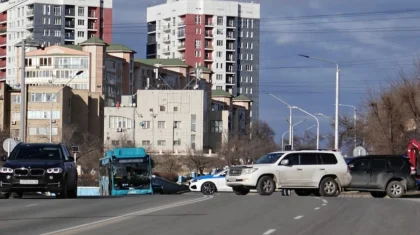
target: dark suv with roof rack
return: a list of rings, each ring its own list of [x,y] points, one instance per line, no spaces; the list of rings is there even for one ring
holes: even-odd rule
[[[392,198],[400,198],[408,191],[416,190],[416,181],[411,172],[410,163],[407,159],[401,156],[385,155],[369,155],[371,156],[356,157],[349,162],[348,163],[349,167],[351,170],[352,179],[351,184],[345,187],[346,191],[370,192],[373,197],[378,198],[382,198],[388,196]]]
[[[6,161],[0,169],[0,192],[8,199],[11,193],[16,197],[21,198],[25,192],[48,192],[55,193],[58,198],[77,198],[77,168],[73,158],[65,145],[61,144],[45,143],[20,143],[12,151],[9,158],[3,157],[2,160]]]

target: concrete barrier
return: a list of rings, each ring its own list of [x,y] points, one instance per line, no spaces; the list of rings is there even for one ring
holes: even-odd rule
[[[77,191],[77,195],[80,196],[100,196],[99,187],[78,187]]]

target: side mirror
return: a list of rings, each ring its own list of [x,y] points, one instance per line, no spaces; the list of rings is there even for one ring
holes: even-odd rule
[[[74,162],[75,159],[73,158],[75,157],[69,156],[67,162]]]
[[[3,161],[7,161],[7,157],[6,156],[2,156],[1,158],[0,156],[0,160]]]
[[[279,163],[284,166],[290,165],[289,164],[289,160],[287,159],[283,160]]]

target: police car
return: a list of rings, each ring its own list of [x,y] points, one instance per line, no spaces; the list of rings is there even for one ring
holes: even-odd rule
[[[195,192],[201,192],[205,195],[211,195],[215,193],[216,192],[232,192],[232,188],[227,186],[226,183],[225,177],[227,173],[228,169],[226,169],[211,175],[206,175],[197,177],[191,180],[190,183],[189,190]]]

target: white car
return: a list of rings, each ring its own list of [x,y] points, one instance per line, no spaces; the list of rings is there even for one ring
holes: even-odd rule
[[[190,184],[189,189],[194,192],[200,192],[200,191],[205,195],[211,195],[215,193],[216,192],[232,192],[232,188],[227,186],[226,183],[225,177],[228,171],[228,169],[227,169],[212,175],[206,175],[198,177],[195,178],[190,181]]]
[[[323,196],[338,196],[344,187],[350,184],[352,178],[348,167],[343,157],[340,152],[333,151],[313,150],[304,150],[300,151],[283,151],[270,153],[257,160],[255,164],[234,167],[230,168],[226,180],[226,184],[233,189],[234,193],[238,195],[247,195],[251,189],[256,189],[260,195],[270,195],[277,189],[283,189],[294,190],[297,195],[303,196],[313,194]]]

